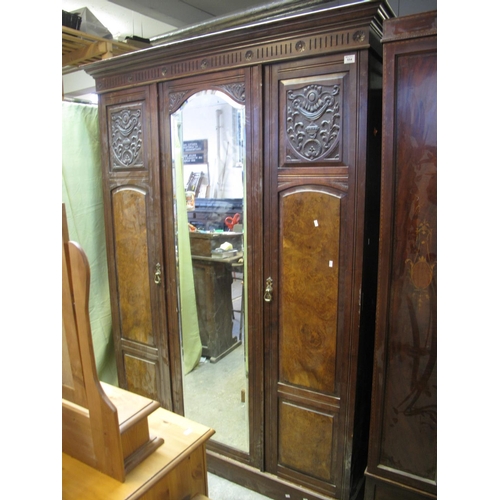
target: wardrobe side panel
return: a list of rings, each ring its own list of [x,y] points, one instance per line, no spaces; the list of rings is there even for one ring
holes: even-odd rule
[[[437,188],[437,52],[435,30],[436,12],[391,21],[389,36],[384,45],[384,115],[378,291],[374,367],[372,409],[366,495],[367,500],[379,499],[422,498],[435,498],[437,492]]]

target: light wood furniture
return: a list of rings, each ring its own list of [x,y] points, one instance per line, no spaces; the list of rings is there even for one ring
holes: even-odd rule
[[[382,201],[380,224],[380,244],[373,390],[366,491],[365,500],[420,500],[436,498],[437,490],[437,171],[437,11],[389,20],[384,24],[384,117],[382,167]]]
[[[126,43],[107,39],[67,27],[62,26],[62,74],[67,74],[76,71],[85,64],[123,54],[137,50],[137,48]]]
[[[85,70],[95,78],[99,100],[105,220],[115,348],[120,386],[160,401],[163,407],[182,414],[184,410],[176,258],[171,116],[190,97],[202,91],[220,91],[245,107],[245,206],[247,355],[250,451],[245,453],[212,441],[208,447],[209,468],[218,474],[273,497],[360,499],[366,463],[373,344],[379,205],[382,62],[381,38],[383,20],[394,16],[388,2],[377,0],[339,6],[339,2],[304,2],[293,12],[269,10],[268,19],[257,22],[243,13],[237,26],[200,33],[195,27],[165,38],[166,44],[88,65]]]
[[[90,283],[90,274],[89,265],[84,252],[78,244],[69,240],[65,211],[63,204],[62,237],[62,311],[63,315],[62,358],[62,447],[64,452],[110,476],[119,481],[125,481],[125,474],[156,449],[163,444],[163,440],[156,437],[150,437],[147,416],[160,406],[158,402],[143,397],[100,382],[97,376],[90,325],[88,306]]]
[[[62,482],[64,499],[92,498],[105,500],[138,498],[171,500],[190,499],[200,494],[207,494],[207,475],[205,443],[214,434],[213,430],[160,408],[157,402],[98,381],[96,372],[88,310],[89,283],[90,273],[85,253],[76,243],[69,241],[65,209],[63,204],[62,237],[63,286],[62,385],[62,449]]]
[[[190,500],[196,498],[206,498],[208,494],[207,472],[205,443],[214,434],[213,430],[166,410],[160,408],[148,417],[151,432],[165,440],[164,444],[126,475],[125,482],[120,482],[63,453],[62,458],[62,498],[66,500],[79,500],[86,498],[97,500],[131,500],[135,499],[154,500]],[[196,495],[206,495],[205,497],[196,497]]]

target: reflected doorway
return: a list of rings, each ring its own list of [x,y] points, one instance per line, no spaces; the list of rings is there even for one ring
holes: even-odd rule
[[[171,117],[175,225],[183,374],[184,413],[186,417],[216,429],[214,441],[245,453],[249,452],[248,368],[246,352],[248,345],[245,311],[246,307],[245,196],[245,107],[219,90],[206,90],[190,96]]]

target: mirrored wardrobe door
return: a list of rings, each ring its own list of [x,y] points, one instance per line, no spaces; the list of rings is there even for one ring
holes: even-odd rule
[[[213,442],[238,454],[248,455],[250,450],[249,413],[249,368],[246,304],[248,296],[246,282],[247,267],[246,186],[246,149],[244,83],[208,86],[201,90],[199,85],[185,91],[167,90],[168,112],[170,180],[173,196],[167,209],[173,216],[172,230],[174,247],[171,252],[175,265],[175,288],[178,338],[181,357],[180,374],[176,377],[181,388],[183,413],[186,417],[209,426],[216,430]]]

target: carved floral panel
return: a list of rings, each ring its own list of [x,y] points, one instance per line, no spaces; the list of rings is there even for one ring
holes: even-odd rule
[[[285,125],[281,135],[283,141],[284,159],[285,163],[310,162],[321,160],[340,161],[341,155],[342,105],[342,83],[340,79],[308,84],[300,86],[292,84],[289,88],[284,81],[284,99]]]
[[[143,153],[143,130],[142,123],[143,115],[141,103],[136,105],[129,105],[125,108],[115,109],[109,113],[111,164],[113,169],[130,169],[141,168],[144,166]]]

